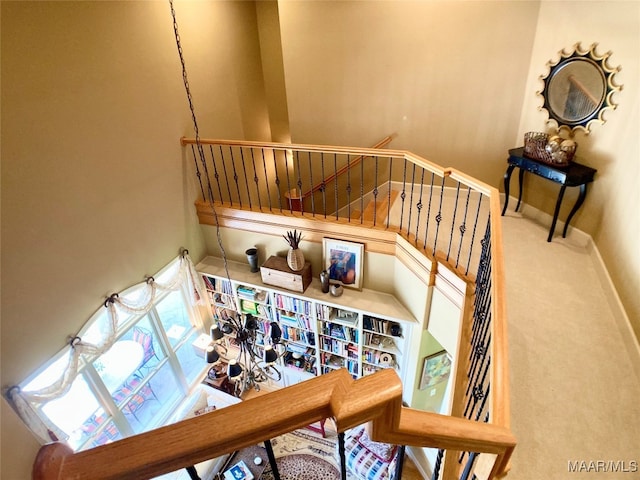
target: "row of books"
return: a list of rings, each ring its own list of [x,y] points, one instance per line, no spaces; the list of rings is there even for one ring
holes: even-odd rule
[[[216,291],[224,293],[228,295],[233,295],[233,289],[231,284],[228,280],[224,280],[212,277],[206,275],[202,275],[202,278],[205,284],[206,290]]]
[[[330,320],[333,317],[335,317],[335,313],[334,308],[323,304],[316,304],[316,315],[318,319],[326,321]]]
[[[276,310],[276,317],[279,322],[292,326],[308,330],[313,330],[312,322],[312,318],[302,315],[298,315],[294,313],[280,310]]]
[[[382,363],[386,366],[394,365],[396,363],[396,359],[394,355],[390,353],[364,348],[362,358],[363,356],[363,361],[374,364],[380,364],[382,359]]]
[[[298,342],[302,342],[308,345],[315,345],[315,337],[314,333],[301,330],[291,327],[284,325],[281,328],[282,334],[282,338],[289,341]]]
[[[401,328],[399,324],[395,322],[387,320],[380,319],[366,315],[363,315],[363,329],[376,333],[387,335],[397,336],[397,337],[401,336]]]
[[[274,303],[276,307],[287,311],[292,312],[303,314],[308,316],[312,316],[312,306],[311,302],[283,295],[276,293],[274,296]]]
[[[321,348],[326,352],[330,352],[334,354],[339,355],[342,357],[347,357],[357,359],[358,357],[358,347],[356,344],[344,342],[336,339],[322,336],[321,339]]]
[[[357,343],[359,335],[357,329],[345,326],[340,324],[330,322],[328,323],[322,324],[322,334],[333,337],[338,339]]]

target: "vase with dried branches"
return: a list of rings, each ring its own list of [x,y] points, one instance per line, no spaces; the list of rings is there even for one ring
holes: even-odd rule
[[[290,247],[287,256],[287,263],[290,269],[294,271],[299,271],[304,268],[305,260],[303,252],[299,247],[302,237],[302,233],[295,230],[293,232],[288,230],[286,236],[283,236],[289,245]]]

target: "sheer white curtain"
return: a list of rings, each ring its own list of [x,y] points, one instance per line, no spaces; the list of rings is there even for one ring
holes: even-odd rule
[[[116,294],[111,295],[105,302],[108,313],[108,324],[101,339],[95,343],[89,343],[76,336],[69,342],[67,355],[68,361],[63,373],[57,380],[46,387],[31,391],[23,391],[17,386],[9,388],[7,394],[20,417],[44,443],[57,439],[62,440],[67,435],[51,423],[40,417],[32,407],[33,403],[43,403],[61,397],[69,391],[78,373],[80,355],[98,356],[110,349],[116,337],[119,311],[139,315],[149,312],[153,306],[160,292],[178,290],[184,285],[189,293],[189,300],[193,306],[204,302],[206,298],[202,282],[188,254],[188,250],[183,250],[178,260],[178,267],[173,275],[161,283],[150,277],[142,285],[142,294],[135,300],[127,299]]]

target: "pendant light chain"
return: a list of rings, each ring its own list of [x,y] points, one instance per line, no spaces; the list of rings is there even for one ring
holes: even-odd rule
[[[178,52],[181,64],[183,81],[192,118],[195,135],[196,145],[206,178],[209,204],[215,219],[217,242],[220,249],[224,264],[224,267],[227,279],[231,282],[228,267],[226,253],[222,242],[217,212],[215,208],[212,188],[208,173],[204,151],[200,140],[198,124],[187,75],[186,64],[184,58],[178,27],[173,0],[169,0],[173,24],[174,33]],[[196,171],[204,196],[204,190],[202,187],[202,181],[197,161],[195,161],[196,167]]]

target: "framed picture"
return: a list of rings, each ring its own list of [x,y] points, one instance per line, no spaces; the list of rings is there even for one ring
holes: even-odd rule
[[[353,288],[358,290],[362,290],[363,274],[364,248],[364,244],[328,238],[323,238],[323,267],[329,273],[330,283],[339,284],[345,287]]]
[[[451,369],[451,360],[448,354],[445,350],[443,350],[425,358],[419,387],[420,390],[428,388],[438,384],[448,379]]]

